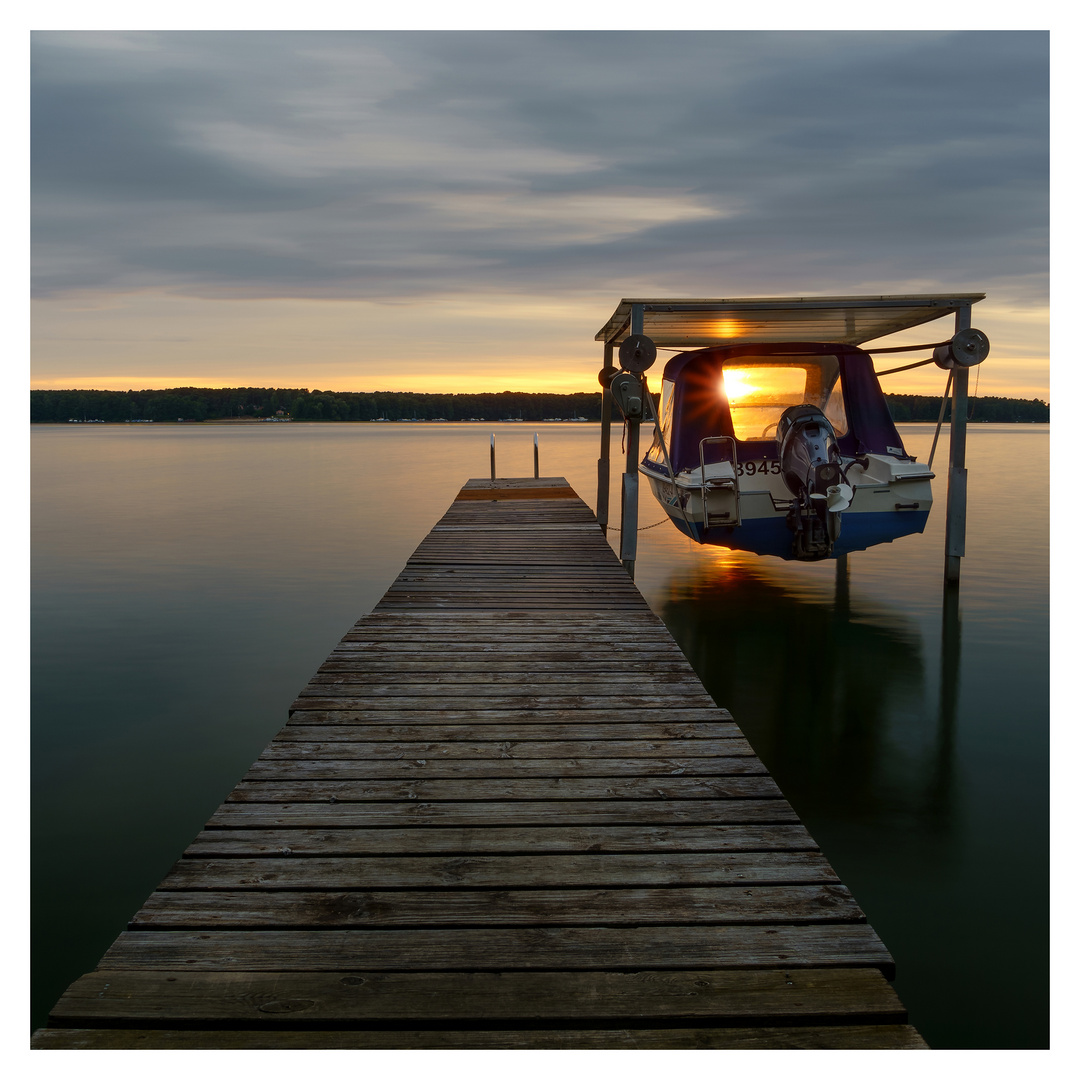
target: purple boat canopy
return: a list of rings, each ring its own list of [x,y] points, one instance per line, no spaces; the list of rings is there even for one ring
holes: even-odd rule
[[[675,473],[699,467],[701,439],[727,435],[738,441],[740,460],[776,457],[776,430],[781,414],[792,405],[811,404],[820,407],[835,428],[839,453],[849,457],[863,452],[905,456],[903,445],[889,412],[869,354],[853,345],[815,342],[728,345],[678,354],[667,363],[663,375],[660,421]],[[730,444],[709,444],[708,461],[730,456]],[[646,457],[662,465],[662,452],[657,442]]]

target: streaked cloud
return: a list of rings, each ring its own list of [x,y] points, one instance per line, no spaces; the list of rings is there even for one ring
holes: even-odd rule
[[[498,389],[534,376],[521,343],[536,335],[535,311],[542,308],[549,339],[581,343],[570,354],[588,366],[575,390],[593,379],[593,334],[623,295],[791,295],[953,290],[986,290],[985,319],[1000,326],[1021,387],[1045,385],[1047,285],[1048,35],[1033,32],[921,33],[62,33],[34,35],[35,358],[40,379],[122,378],[121,355],[149,380],[165,370],[263,383],[257,357],[271,355],[291,385],[329,385],[349,355],[352,388],[395,377],[421,385],[454,361],[462,376],[493,377],[485,358],[501,358]],[[182,310],[186,332],[153,345],[153,313]],[[286,325],[312,330],[306,309],[347,337],[297,340]],[[89,346],[104,330],[117,344],[111,353]],[[356,343],[379,340],[379,357],[358,355]]]

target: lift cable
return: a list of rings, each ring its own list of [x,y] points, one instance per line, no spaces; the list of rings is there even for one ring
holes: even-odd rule
[[[932,466],[947,404],[949,399],[949,394],[953,378],[953,370],[949,369],[945,390],[943,395],[936,429],[927,465],[928,470],[932,469]]]
[[[876,376],[881,376],[903,371],[930,364],[936,362],[932,356],[931,358],[913,363],[890,369],[875,372]]]

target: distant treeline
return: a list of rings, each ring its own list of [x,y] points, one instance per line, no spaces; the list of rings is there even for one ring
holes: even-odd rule
[[[116,422],[135,420],[175,421],[273,417],[279,414],[298,420],[368,421],[375,420],[470,420],[495,421],[507,419],[538,421],[545,419],[600,419],[600,393],[559,394],[510,392],[477,394],[369,392],[344,392],[298,389],[236,388],[226,389],[180,388],[163,390],[111,391],[86,390],[31,391],[31,422],[65,422],[71,419]]]
[[[1050,422],[1050,407],[1048,403],[1037,399],[1030,400],[980,396],[976,398],[969,398],[968,417],[974,421],[997,422]],[[897,422],[936,422],[941,407],[941,398],[920,395],[885,394],[893,420]],[[951,399],[946,407],[945,420],[951,420]]]
[[[600,419],[601,396],[599,391],[573,394],[508,392],[477,394],[370,392],[341,392],[303,389],[235,388],[227,389],[179,388],[160,390],[31,390],[31,422],[103,421],[193,421],[247,418],[289,417],[295,420],[370,421],[375,420],[468,420],[495,421],[513,419],[534,422],[550,419]],[[991,422],[1049,422],[1049,404],[1040,400],[981,397],[972,399],[969,412],[973,419]],[[885,395],[895,421],[936,421],[941,399],[930,396],[891,394]]]

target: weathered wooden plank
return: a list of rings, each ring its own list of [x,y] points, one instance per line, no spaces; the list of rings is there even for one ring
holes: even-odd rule
[[[563,588],[557,588],[549,582],[536,581],[486,589],[468,588],[455,589],[451,583],[428,586],[418,583],[414,588],[404,584],[389,589],[379,603],[390,607],[376,606],[376,610],[404,610],[412,605],[419,610],[438,610],[437,600],[443,599],[459,604],[465,614],[471,607],[480,610],[500,610],[497,605],[527,613],[569,609],[583,611],[595,610],[599,603],[623,610],[641,610],[642,602],[629,595],[604,589],[590,590],[570,584]]]
[[[482,586],[477,579],[462,580],[460,574],[416,574],[410,579],[398,579],[383,596],[387,599],[396,598],[398,594],[421,596],[426,592],[434,594],[462,592],[471,597],[492,597],[509,601],[518,596],[537,595],[541,600],[546,593],[553,597],[543,615],[559,610],[563,599],[584,596],[599,602],[577,608],[584,613],[594,611],[599,604],[617,601],[639,613],[647,610],[640,596],[621,583],[597,581],[593,575],[587,585],[584,579],[579,581],[553,574],[537,575],[526,578],[508,572],[501,575],[496,573],[485,575]],[[428,610],[425,605],[420,605],[419,611]],[[395,610],[407,610],[400,607]]]
[[[568,645],[559,645],[549,648],[538,642],[530,646],[527,641],[504,640],[501,648],[491,643],[479,643],[462,640],[457,646],[452,642],[421,644],[424,635],[418,630],[411,642],[390,642],[374,638],[368,642],[341,642],[329,656],[326,663],[439,664],[459,662],[463,664],[503,664],[516,669],[532,661],[539,664],[574,663],[592,669],[601,664],[619,664],[613,671],[636,669],[638,673],[654,663],[668,665],[667,670],[676,670],[687,661],[666,648],[653,648],[613,650],[593,649],[585,641],[576,649]]]
[[[479,929],[236,931],[127,931],[121,934],[103,957],[99,971],[180,968],[188,970],[307,971],[474,971],[563,970],[628,971],[715,968],[876,967],[891,979],[894,967],[891,956],[868,924],[790,926],[626,927],[546,927]]]
[[[594,551],[586,547],[574,549],[562,543],[557,546],[534,545],[530,550],[527,546],[517,547],[504,543],[492,544],[482,547],[476,544],[466,548],[437,541],[430,545],[424,544],[418,550],[416,559],[411,565],[437,567],[447,565],[463,565],[468,566],[487,565],[498,568],[538,567],[543,571],[594,567],[616,579],[614,567],[596,560]],[[526,536],[523,531],[522,535],[526,546],[531,534]],[[478,539],[478,533],[471,530],[471,539]],[[581,613],[582,618],[589,617],[589,613]],[[645,613],[639,608],[638,615]]]
[[[568,971],[481,973],[371,973],[357,974],[169,970],[161,972],[115,970],[87,975],[74,982],[52,1011],[53,1019],[68,1024],[88,1024],[104,1020],[156,1022],[167,1019],[255,1027],[303,1022],[314,1023],[445,1022],[473,1025],[496,1021],[637,1020],[728,1022],[857,1022],[904,1023],[908,1016],[880,972],[872,968],[728,970],[700,969],[633,973]]]
[[[538,566],[524,560],[517,563],[490,564],[478,562],[450,562],[445,559],[440,563],[423,559],[412,559],[395,580],[394,585],[406,585],[425,581],[440,584],[464,584],[482,589],[489,586],[540,582],[557,584],[578,585],[599,591],[612,590],[640,600],[641,595],[623,570],[616,565],[604,566],[589,562],[551,566]]]
[[[507,639],[502,643],[473,641],[464,636],[460,641],[425,642],[422,630],[416,630],[410,640],[392,641],[372,635],[366,640],[342,640],[331,653],[332,661],[347,660],[381,662],[424,662],[441,663],[455,659],[463,662],[519,664],[533,658],[539,663],[559,663],[565,660],[595,665],[609,660],[613,663],[633,664],[646,669],[652,662],[682,664],[686,660],[665,646],[651,646],[604,649],[593,647],[585,640],[576,647],[566,642],[550,645],[537,641]]]
[[[464,636],[489,635],[502,624],[509,634],[520,638],[534,632],[541,638],[557,634],[579,636],[582,646],[588,646],[592,639],[586,635],[598,634],[615,649],[628,639],[657,647],[669,647],[673,640],[666,629],[648,620],[656,617],[647,609],[620,614],[616,625],[605,610],[603,619],[596,618],[596,610],[568,612],[553,609],[546,612],[529,612],[507,611],[500,613],[483,610],[453,614],[425,608],[414,611],[401,608],[391,611],[373,611],[347,630],[347,634],[367,634],[374,637],[384,634],[402,634],[418,630],[443,635],[460,625]]]
[[[837,884],[803,886],[569,889],[552,888],[385,891],[156,891],[133,917],[128,929],[221,929],[510,926],[565,926],[675,924],[791,924],[865,921],[865,917],[846,888]]]
[[[433,528],[433,532],[447,534],[462,530],[488,532],[517,531],[529,533],[546,531],[550,534],[568,533],[577,539],[599,543],[603,538],[591,514],[584,505],[575,506],[565,501],[542,504],[493,500],[478,500],[471,505],[454,504]]]
[[[533,572],[526,573],[509,567],[501,571],[490,569],[486,572],[444,571],[428,566],[401,575],[389,588],[388,595],[397,592],[411,592],[461,590],[477,595],[496,594],[550,590],[556,594],[570,594],[577,592],[603,599],[616,598],[634,602],[640,609],[644,605],[641,596],[626,579],[611,578],[607,582],[593,573],[584,578],[553,571],[545,573]]]
[[[373,719],[364,722],[377,723],[403,716],[411,723],[431,723],[454,726],[466,724],[501,724],[509,727],[520,727],[534,723],[538,726],[563,726],[584,732],[601,728],[606,731],[622,730],[621,738],[650,737],[645,732],[651,727],[654,731],[678,728],[682,732],[726,731],[741,736],[728,711],[714,707],[649,706],[638,708],[613,708],[607,705],[580,709],[544,705],[527,708],[511,708],[497,700],[485,700],[480,707],[469,706],[458,700],[442,708],[428,700],[426,709],[402,708],[400,701],[368,701],[358,706],[343,705],[341,699],[332,699],[329,709],[313,704],[317,699],[304,698],[295,712],[315,713],[320,712],[349,713]],[[688,737],[673,734],[672,738]]]
[[[510,608],[524,612],[550,610],[557,606],[560,610],[592,610],[601,603],[612,611],[634,610],[640,606],[639,602],[628,596],[620,596],[601,589],[594,592],[570,585],[561,589],[537,581],[528,585],[486,589],[418,586],[414,587],[403,586],[389,589],[375,609],[382,611],[409,608],[438,610],[442,607],[459,608],[464,612],[471,610],[503,610]]]
[[[639,664],[643,669],[653,662],[685,663],[685,659],[664,644],[656,642],[614,646],[609,649],[583,640],[575,644],[569,641],[549,641],[507,636],[501,643],[465,633],[456,642],[448,638],[438,641],[431,640],[421,628],[402,632],[394,639],[389,633],[345,636],[335,647],[331,655],[336,659],[444,662],[451,658],[459,661],[518,663],[530,657],[541,663],[568,661],[595,664],[606,661]]]
[[[224,802],[207,822],[211,828],[388,828],[412,826],[485,826],[497,821],[500,826],[609,826],[653,825],[658,826],[732,824],[798,823],[798,818],[785,799],[736,799],[728,800],[621,800],[486,802],[438,802],[406,801],[375,803],[301,803],[293,804]]]
[[[536,659],[535,654],[525,650],[496,659],[490,656],[464,657],[450,649],[440,652],[396,657],[382,653],[367,655],[353,651],[333,651],[319,670],[319,674],[338,672],[408,673],[415,672],[453,672],[560,673],[565,676],[625,673],[641,677],[642,665],[640,659],[613,659],[599,655],[591,659],[580,652],[564,652],[552,658]],[[685,675],[692,670],[687,661],[673,658],[653,659],[650,664],[659,673]]]
[[[540,648],[561,646],[565,648],[575,647],[599,649],[608,644],[613,648],[634,651],[638,645],[643,648],[665,649],[674,654],[677,650],[669,638],[656,632],[628,630],[623,633],[610,627],[592,632],[589,640],[581,641],[582,631],[567,630],[565,626],[528,627],[516,624],[508,626],[502,634],[496,626],[467,629],[458,635],[451,626],[430,631],[428,643],[453,645],[454,641],[488,643],[500,648],[515,642]],[[363,628],[345,633],[342,643],[365,641],[415,643],[414,628],[377,629]]]
[[[452,558],[452,552],[446,552],[439,558],[413,557],[395,581],[400,582],[423,580],[442,582],[454,581],[474,583],[521,581],[550,581],[617,588],[630,595],[634,595],[635,589],[623,569],[616,564],[607,565],[586,561],[541,565],[533,563],[530,556],[524,554],[520,560],[492,563],[474,556],[472,560]]]
[[[505,477],[501,478],[469,478],[461,490],[500,490],[511,489],[526,490],[532,488],[561,488],[569,492],[576,498],[576,493],[573,488],[564,477]]]
[[[478,521],[472,524],[461,524],[462,518],[455,519],[455,523],[438,524],[431,529],[434,534],[457,538],[466,533],[479,534],[486,540],[498,539],[500,534],[510,537],[518,536],[541,537],[544,533],[553,538],[567,537],[583,541],[584,545],[592,544],[590,551],[596,550],[603,537],[596,539],[598,530],[596,525],[583,521],[575,520],[571,517],[564,521],[528,521],[520,518],[516,521],[512,519]]]
[[[328,749],[323,756],[303,759],[258,759],[242,779],[249,782],[268,781],[424,778],[455,779],[503,779],[524,776],[559,780],[572,777],[607,778],[622,777],[675,776],[698,777],[766,774],[765,766],[754,756],[674,759],[655,758],[651,759],[558,758],[554,759],[445,759],[437,756],[400,758],[392,760],[337,760]]]
[[[575,537],[595,542],[597,538],[603,538],[588,507],[579,499],[556,490],[544,495],[535,495],[506,490],[492,493],[462,492],[434,527],[440,533],[451,532],[462,526],[476,528],[523,525],[571,526]]]
[[[513,778],[346,780],[287,780],[241,781],[227,798],[227,802],[351,802],[401,800],[448,801],[503,800],[619,800],[758,799],[783,797],[771,777],[764,775],[708,777],[667,776],[647,777],[517,777]]]
[[[579,500],[556,493],[550,498],[538,499],[522,499],[511,493],[498,493],[474,498],[467,496],[456,499],[431,531],[438,534],[452,533],[464,528],[486,531],[500,531],[504,528],[547,526],[550,534],[568,533],[576,540],[595,543],[604,538],[591,512],[585,504]]]
[[[528,489],[506,488],[487,491],[465,488],[455,497],[455,501],[466,501],[488,499],[503,501],[513,499],[542,499],[561,500],[572,499],[577,500],[577,496],[571,489],[551,488],[536,488]]]
[[[753,757],[753,750],[745,739],[682,740],[524,741],[491,740],[388,742],[341,741],[338,729],[326,734],[321,727],[307,728],[288,728],[290,738],[278,737],[263,750],[258,762],[295,762],[319,759],[378,762],[428,760],[435,759],[480,769],[483,763],[516,762],[525,767],[527,763],[542,760],[566,760],[571,771],[585,767],[586,760],[655,759],[692,763],[700,759],[707,763],[713,758]],[[306,730],[310,741],[301,741]],[[484,775],[481,770],[470,775]]]
[[[838,884],[836,873],[818,851],[725,852],[695,853],[664,851],[641,854],[579,852],[571,854],[491,855],[400,857],[292,857],[180,859],[159,886],[159,890],[315,889],[324,890],[398,888],[520,888],[610,886],[661,886],[787,884]]]
[[[529,612],[507,611],[501,614],[488,611],[467,612],[458,616],[428,609],[409,610],[373,611],[353,624],[348,632],[365,632],[375,634],[383,632],[399,633],[406,629],[420,626],[435,631],[442,631],[461,622],[471,631],[486,633],[504,623],[507,629],[516,633],[534,629],[542,633],[595,631],[618,642],[618,631],[658,641],[671,641],[670,631],[655,621],[656,617],[647,606],[634,611],[623,613],[615,621],[604,609],[594,608],[590,610],[564,613],[554,607],[545,612]],[[503,563],[504,570],[512,570],[516,564]],[[489,556],[483,556],[483,565],[490,565]]]
[[[64,1029],[41,1030],[34,1035],[32,1049],[112,1049],[187,1050],[192,1049],[309,1050],[315,1049],[398,1050],[504,1049],[509,1050],[695,1050],[868,1049],[902,1050],[929,1049],[912,1025],[865,1025],[843,1024],[828,1026],[776,1026],[713,1028],[659,1028],[476,1030],[265,1030]]]
[[[184,852],[185,857],[285,856],[414,855],[538,854],[588,851],[593,853],[765,851],[819,850],[803,825],[728,825],[706,826],[683,825],[667,828],[648,826],[566,827],[524,828],[499,825],[485,828],[266,829],[205,829]]]
[[[297,710],[287,726],[275,737],[275,741],[341,741],[402,742],[466,740],[514,744],[539,741],[570,742],[577,734],[583,743],[608,741],[623,742],[636,740],[704,744],[742,736],[734,724],[723,721],[714,724],[648,723],[583,723],[579,725],[546,721],[543,716],[524,714],[524,722],[506,722],[498,710],[455,713],[437,712],[430,713],[380,709],[371,711],[349,710]]]
[[[648,609],[620,614],[616,623],[606,611],[604,621],[594,620],[595,609],[568,613],[555,608],[544,612],[507,611],[500,614],[482,610],[452,614],[425,608],[412,611],[400,607],[392,611],[375,611],[346,631],[346,635],[378,637],[396,635],[402,638],[419,629],[437,636],[447,636],[461,623],[463,639],[495,640],[500,622],[504,620],[508,637],[524,641],[533,636],[541,642],[554,641],[569,644],[576,639],[585,647],[601,648],[606,643],[614,647],[638,644],[660,648],[672,647],[673,640],[667,630],[642,618],[652,614]]]
[[[326,684],[380,685],[387,684],[446,685],[456,683],[480,683],[504,686],[584,684],[591,687],[621,682],[624,694],[628,687],[639,686],[644,688],[628,692],[656,693],[655,687],[677,690],[694,687],[696,676],[688,665],[669,662],[646,674],[626,663],[621,670],[613,671],[599,661],[579,663],[562,667],[557,663],[541,662],[535,668],[524,655],[515,661],[502,663],[456,661],[449,655],[424,661],[422,665],[401,661],[373,661],[360,657],[334,657],[322,665],[309,684],[314,686]]]
[[[315,674],[300,696],[339,694],[357,696],[437,696],[503,697],[535,694],[629,696],[670,695],[682,701],[689,697],[703,700],[703,692],[696,677],[683,672],[658,672],[652,675],[614,679],[610,673],[600,672],[573,677],[569,673],[545,672],[482,673],[451,671],[416,674],[367,672],[362,670]]]
[[[455,693],[453,688],[440,688],[437,694],[399,697],[391,694],[367,693],[343,687],[340,694],[333,693],[334,688],[320,686],[302,692],[290,709],[362,709],[378,702],[385,702],[387,706],[402,710],[430,710],[439,708],[440,698],[448,709],[475,711],[494,707],[522,712],[532,712],[540,710],[567,710],[578,712],[595,709],[612,709],[620,711],[691,707],[707,707],[712,701],[703,690],[695,693],[681,693],[677,697],[600,695],[517,694],[501,689],[487,695],[464,687],[465,693]]]
[[[528,626],[518,622],[508,624],[503,644],[514,651],[532,643],[537,650],[610,655],[617,653],[631,659],[641,651],[669,654],[668,658],[678,660],[681,655],[675,645],[655,633],[655,628],[627,626],[627,637],[614,641],[610,640],[612,625],[596,625],[589,622],[555,622],[547,618],[552,612],[505,611],[504,614],[545,617]],[[486,608],[473,611],[449,612],[434,608],[423,608],[412,611],[399,607],[371,613],[380,617],[430,615],[432,620],[388,625],[358,624],[346,631],[338,648],[355,646],[354,641],[378,642],[396,638],[402,645],[417,644],[417,635],[432,636],[431,648],[435,651],[452,649],[450,638],[457,623],[461,623],[461,643],[496,644],[497,622],[481,623],[480,617],[500,614]],[[566,620],[588,612],[566,611]],[[625,611],[626,620],[640,613]]]
[[[550,594],[540,592],[530,595],[516,594],[512,597],[473,597],[442,594],[422,598],[415,595],[389,596],[379,602],[379,610],[390,610],[401,607],[425,607],[450,613],[478,610],[502,611],[511,608],[521,611],[539,611],[551,606],[552,600]],[[589,599],[578,596],[560,601],[560,606],[565,610],[587,610],[591,605]],[[614,616],[621,611],[631,610],[628,605],[616,602],[608,605]]]
[[[388,613],[370,613],[357,620],[353,625],[374,628],[414,623],[426,625],[445,624],[456,624],[459,617],[425,611],[414,613],[400,612]],[[547,623],[562,621],[559,612],[537,615],[508,612],[501,615],[490,613],[477,613],[464,617],[466,622],[487,625],[532,625],[538,622]],[[647,630],[653,633],[670,637],[670,632],[647,607],[643,612],[620,617],[619,626]],[[587,613],[581,613],[569,616],[565,623],[570,626],[587,626],[609,631],[613,628],[610,617],[600,609]],[[534,545],[529,544],[527,558],[531,559],[536,550]],[[481,560],[472,559],[479,565],[487,565],[486,556]]]

